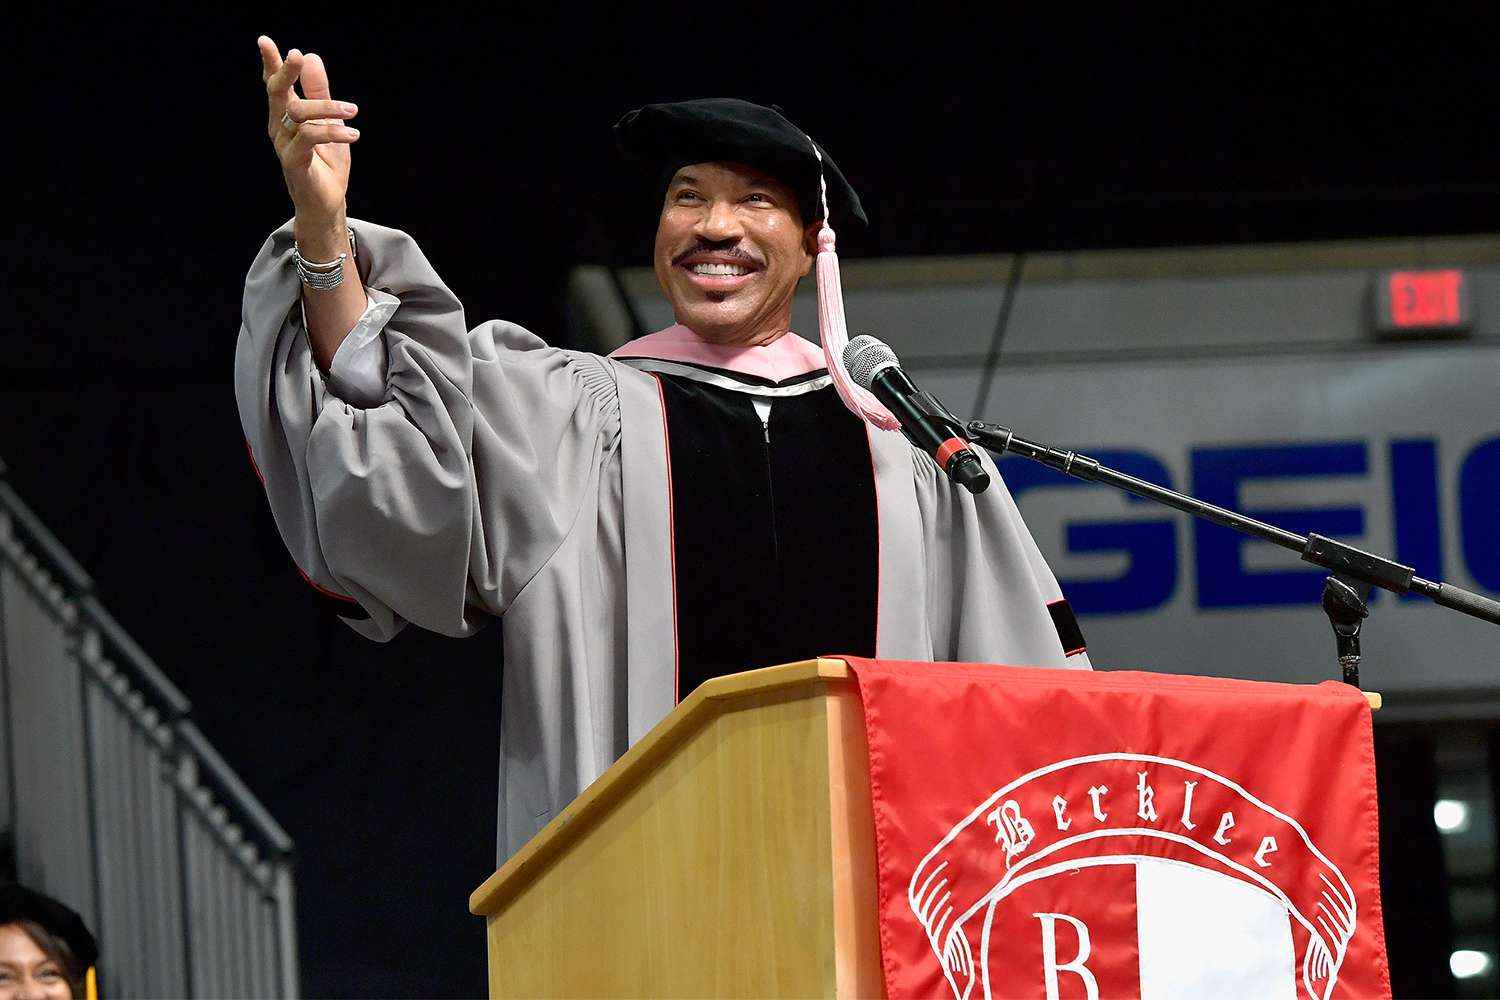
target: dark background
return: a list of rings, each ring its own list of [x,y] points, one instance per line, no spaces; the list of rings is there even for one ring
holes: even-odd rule
[[[658,195],[621,172],[608,126],[639,103],[731,94],[778,105],[838,158],[874,221],[868,233],[840,232],[845,256],[889,256],[1496,231],[1499,202],[1495,54],[1500,18],[1493,4],[1391,10],[1265,5],[1201,14],[1185,4],[1101,17],[1090,7],[980,21],[969,7],[865,8],[834,15],[753,5],[696,5],[664,12],[474,13],[432,5],[278,4],[259,15],[116,6],[13,10],[6,156],[13,168],[0,371],[0,448],[11,482],[95,577],[103,601],[193,700],[201,726],[297,841],[304,988],[312,995],[464,995],[484,992],[482,924],[465,913],[466,894],[493,869],[500,651],[496,629],[463,643],[409,632],[385,647],[360,640],[310,600],[282,546],[246,457],[230,385],[242,277],[262,240],[291,210],[267,138],[256,34],[326,57],[335,96],[359,102],[350,213],[411,231],[476,320],[503,315],[561,342],[564,276],[578,262],[646,263]]]

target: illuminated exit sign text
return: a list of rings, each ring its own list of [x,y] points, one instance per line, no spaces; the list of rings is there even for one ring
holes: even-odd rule
[[[1467,330],[1472,324],[1472,301],[1465,274],[1457,269],[1389,271],[1379,278],[1376,300],[1376,326],[1382,333],[1395,335],[1434,332],[1453,333]]]

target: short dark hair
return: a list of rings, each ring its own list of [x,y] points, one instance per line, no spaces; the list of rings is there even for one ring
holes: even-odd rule
[[[85,996],[85,979],[86,971],[81,965],[73,950],[65,939],[50,932],[40,924],[30,919],[21,918],[12,921],[10,925],[19,927],[49,959],[59,966],[73,996],[77,1000]]]

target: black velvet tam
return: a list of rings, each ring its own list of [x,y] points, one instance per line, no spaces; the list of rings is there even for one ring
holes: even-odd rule
[[[716,98],[645,106],[623,116],[613,128],[621,150],[630,158],[656,174],[663,188],[679,168],[693,163],[737,162],[759,169],[787,183],[795,191],[804,223],[822,219],[818,160],[809,137],[777,109],[730,98]],[[819,146],[832,226],[846,225],[852,219],[863,225],[869,224],[857,194],[826,150]]]
[[[66,942],[84,970],[95,964],[98,958],[98,948],[95,940],[78,914],[60,902],[18,884],[13,883],[0,886],[0,925],[28,919]]]

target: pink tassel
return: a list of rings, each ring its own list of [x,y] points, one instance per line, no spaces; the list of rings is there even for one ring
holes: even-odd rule
[[[817,281],[820,337],[827,367],[839,396],[849,410],[870,424],[885,430],[899,430],[901,425],[897,418],[870,393],[853,382],[844,366],[843,353],[848,340],[838,259],[834,231],[825,224],[818,234]]]

